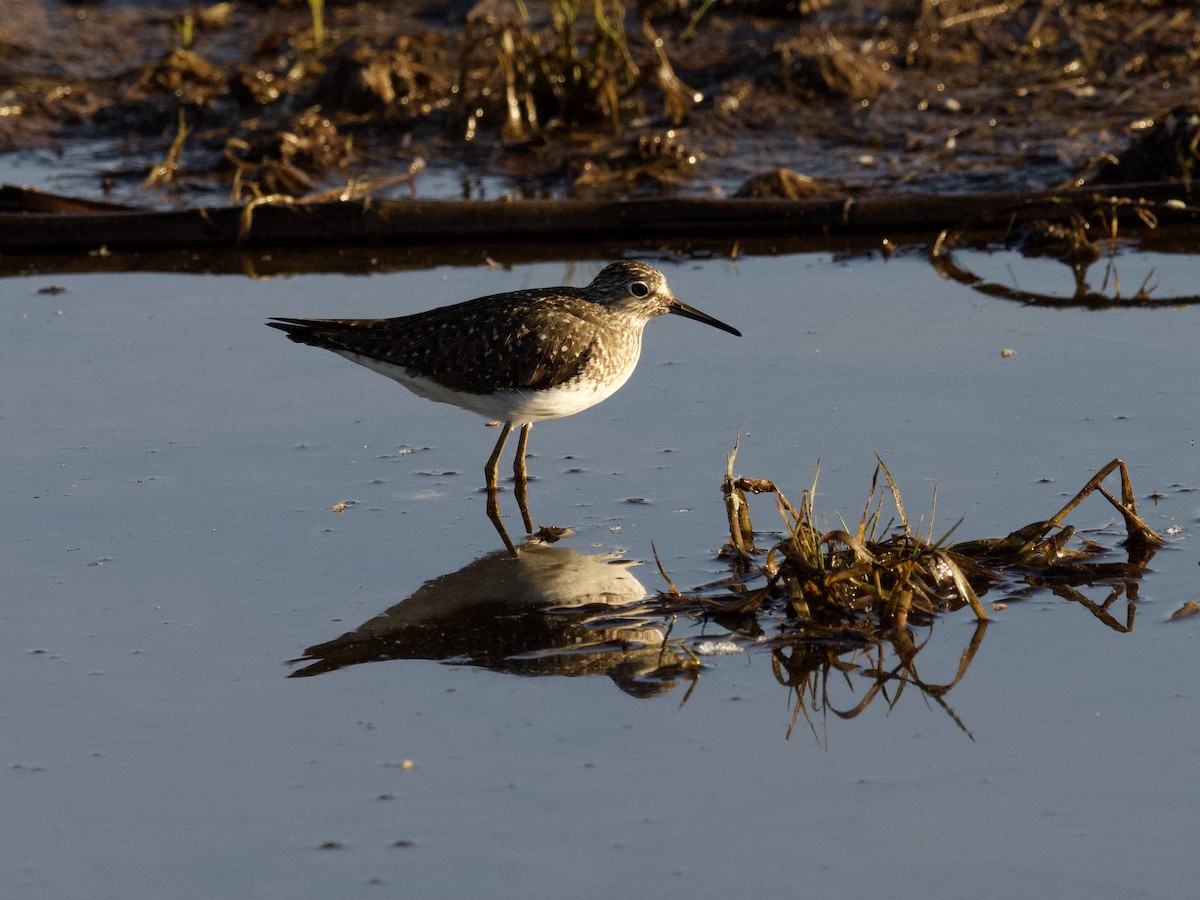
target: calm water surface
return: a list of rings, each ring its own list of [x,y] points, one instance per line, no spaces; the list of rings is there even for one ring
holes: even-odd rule
[[[1198,620],[1168,622],[1169,614],[1197,593],[1200,464],[1199,309],[1045,310],[985,296],[939,277],[919,258],[837,260],[817,254],[666,265],[679,297],[743,330],[742,340],[673,316],[650,323],[640,369],[620,394],[592,411],[533,429],[531,504],[536,522],[574,527],[565,551],[499,597],[488,597],[498,539],[483,513],[482,466],[496,435],[473,415],[418,399],[385,379],[262,327],[266,315],[396,315],[496,291],[591,279],[596,262],[275,279],[174,275],[40,276],[0,281],[0,489],[7,520],[0,555],[8,586],[0,606],[1,893],[24,898],[397,897],[703,896],[1193,898],[1200,830]],[[688,683],[638,681],[645,660],[632,651],[620,666],[572,664],[525,652],[484,609],[562,582],[619,596],[665,587],[652,562],[652,542],[677,585],[691,588],[722,576],[724,458],[741,433],[740,474],[773,479],[796,500],[821,464],[818,506],[833,524],[859,515],[877,452],[889,463],[912,515],[927,515],[937,485],[937,531],[964,517],[957,537],[995,536],[1054,513],[1108,459],[1126,458],[1149,524],[1170,536],[1142,583],[1132,632],[1118,633],[1078,604],[1037,593],[997,611],[963,680],[939,703],[910,688],[890,711],[881,696],[853,719],[814,709],[788,735],[795,697],[774,677],[768,652],[714,653],[684,705]],[[358,630],[400,625],[422,638],[395,651],[476,663],[346,656],[337,670],[294,679],[306,649]],[[950,682],[976,627],[968,611],[943,617],[919,660],[929,682]],[[1154,267],[1165,289],[1187,294],[1200,277],[1197,257],[1145,257],[1122,262],[1126,294]],[[1011,271],[1009,261],[978,255],[989,279],[1037,279],[1069,293],[1066,269]],[[1096,498],[1074,520],[1108,547],[1117,543],[1113,511]],[[854,675],[829,682],[838,709],[854,707],[867,687]],[[614,640],[648,641],[664,621],[613,623]],[[753,507],[761,528],[777,523],[770,501]],[[1125,625],[1130,607],[1120,597],[1109,611]],[[511,494],[504,494],[510,529],[520,531]],[[572,634],[569,615],[544,627]]]

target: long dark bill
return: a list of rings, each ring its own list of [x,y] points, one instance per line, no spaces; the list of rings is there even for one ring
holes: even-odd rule
[[[678,300],[672,299],[667,312],[698,321],[740,337],[742,333],[731,326],[720,321]]]

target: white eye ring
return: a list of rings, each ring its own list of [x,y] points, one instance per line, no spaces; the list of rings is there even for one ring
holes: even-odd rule
[[[647,284],[642,281],[635,281],[630,286],[630,292],[633,296],[641,298],[648,296],[650,290]]]

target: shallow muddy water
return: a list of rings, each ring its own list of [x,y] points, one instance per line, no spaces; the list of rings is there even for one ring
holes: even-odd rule
[[[293,345],[262,325],[267,316],[395,315],[497,291],[591,279],[595,261],[340,276],[38,275],[0,280],[0,494],[7,498],[0,625],[3,894],[25,898],[230,897],[468,897],[645,896],[1111,898],[1193,896],[1199,876],[1197,619],[1168,620],[1198,590],[1196,534],[1200,521],[1198,306],[1100,310],[1028,307],[941,278],[918,256],[836,258],[814,254],[663,264],[677,296],[743,331],[741,339],[674,317],[649,324],[639,372],[603,406],[532,430],[530,503],[535,521],[576,530],[499,598],[479,591],[500,541],[485,515],[482,466],[496,436],[475,415],[425,401],[335,355]],[[739,474],[773,479],[796,500],[819,464],[818,515],[858,520],[878,452],[899,481],[910,516],[927,516],[937,486],[937,533],[964,517],[956,538],[996,536],[1052,514],[1112,457],[1127,460],[1143,516],[1169,542],[1152,560],[1134,603],[1121,596],[1107,610],[1127,634],[1050,592],[993,592],[983,598],[992,618],[960,683],[939,699],[909,688],[890,711],[882,695],[852,719],[814,709],[791,730],[794,696],[773,674],[770,653],[724,642],[724,629],[709,622],[697,684],[635,678],[661,616],[611,624],[619,665],[579,663],[506,640],[557,576],[563,605],[664,589],[652,551],[682,589],[722,578],[724,460],[740,433]],[[353,631],[414,596],[392,619],[425,630],[390,659],[314,674],[304,651]],[[919,661],[929,682],[948,683],[978,628],[966,609],[939,619]],[[965,252],[957,258],[988,280],[1071,294],[1069,271]],[[1200,258],[1119,258],[1127,295],[1156,267],[1165,292],[1194,293]],[[1122,560],[1113,509],[1094,497],[1071,520]],[[841,711],[863,699],[864,681],[832,672],[828,690]],[[777,526],[770,500],[753,503],[758,527]],[[521,531],[511,492],[500,497],[510,530]],[[679,620],[676,638],[702,629]]]

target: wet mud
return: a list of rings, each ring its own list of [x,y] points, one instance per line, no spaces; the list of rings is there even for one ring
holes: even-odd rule
[[[1175,181],[1190,186],[1197,155],[1197,113],[1190,104],[1200,88],[1200,14],[1186,2],[1043,2],[983,5],[957,0],[771,2],[767,0],[620,2],[328,3],[320,17],[301,2],[196,5],[157,0],[57,4],[43,0],[9,0],[0,33],[0,152],[37,152],[45,159],[82,147],[95,164],[87,195],[156,208],[248,202],[265,196],[340,199],[351,196],[412,197],[616,198],[663,195],[809,197],[888,191],[943,192],[1018,191],[1089,181]]]

